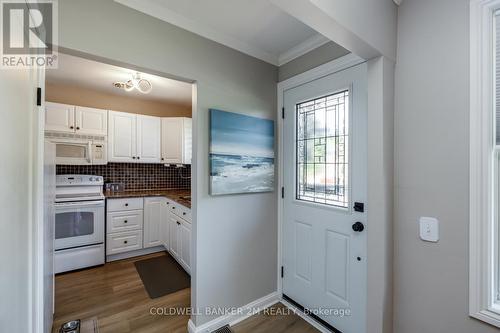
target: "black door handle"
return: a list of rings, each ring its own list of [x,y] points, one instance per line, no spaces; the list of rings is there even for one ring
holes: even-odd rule
[[[356,232],[362,232],[364,230],[364,226],[363,223],[359,222],[357,222],[352,225],[352,229]]]

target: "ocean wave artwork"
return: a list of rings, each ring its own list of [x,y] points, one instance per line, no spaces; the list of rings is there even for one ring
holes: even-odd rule
[[[214,109],[210,110],[210,195],[217,195],[268,192],[274,191],[274,121]]]

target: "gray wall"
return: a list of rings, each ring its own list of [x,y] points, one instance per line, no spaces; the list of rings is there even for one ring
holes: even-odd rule
[[[468,0],[404,0],[399,10],[398,59],[396,70],[395,158],[395,266],[394,270],[395,290],[394,306],[395,314],[395,332],[408,333],[435,333],[440,332],[473,333],[499,332],[497,329],[468,317],[468,159],[469,61]],[[418,216],[436,216],[440,221],[440,240],[437,244],[421,242],[418,237]]]
[[[348,54],[350,52],[332,41],[325,44],[279,67],[279,80],[280,82],[311,69]]]
[[[59,3],[60,44],[65,48],[112,60],[114,64],[123,63],[149,69],[157,73],[166,73],[197,81],[197,104],[193,113],[195,156],[199,164],[193,167],[194,182],[193,205],[196,222],[193,226],[193,239],[196,243],[193,266],[192,305],[197,307],[214,306],[241,306],[266,295],[276,290],[277,262],[276,193],[214,197],[208,195],[209,178],[208,151],[208,109],[212,107],[267,118],[274,119],[276,112],[276,94],[277,68],[273,66],[118,4],[110,0],[66,0]],[[207,322],[211,317],[202,316],[194,318],[196,326]]]

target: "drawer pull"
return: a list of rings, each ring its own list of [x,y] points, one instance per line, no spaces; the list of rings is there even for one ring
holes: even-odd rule
[[[125,239],[124,244],[127,244],[129,242],[126,240]]]

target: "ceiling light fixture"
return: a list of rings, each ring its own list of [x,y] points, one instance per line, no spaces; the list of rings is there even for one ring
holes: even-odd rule
[[[136,73],[132,75],[132,79],[131,79],[126,82],[116,82],[112,84],[117,88],[123,89],[130,92],[131,91],[135,89],[144,94],[149,94],[152,90],[152,84],[149,80],[141,78],[141,74],[137,71]]]

